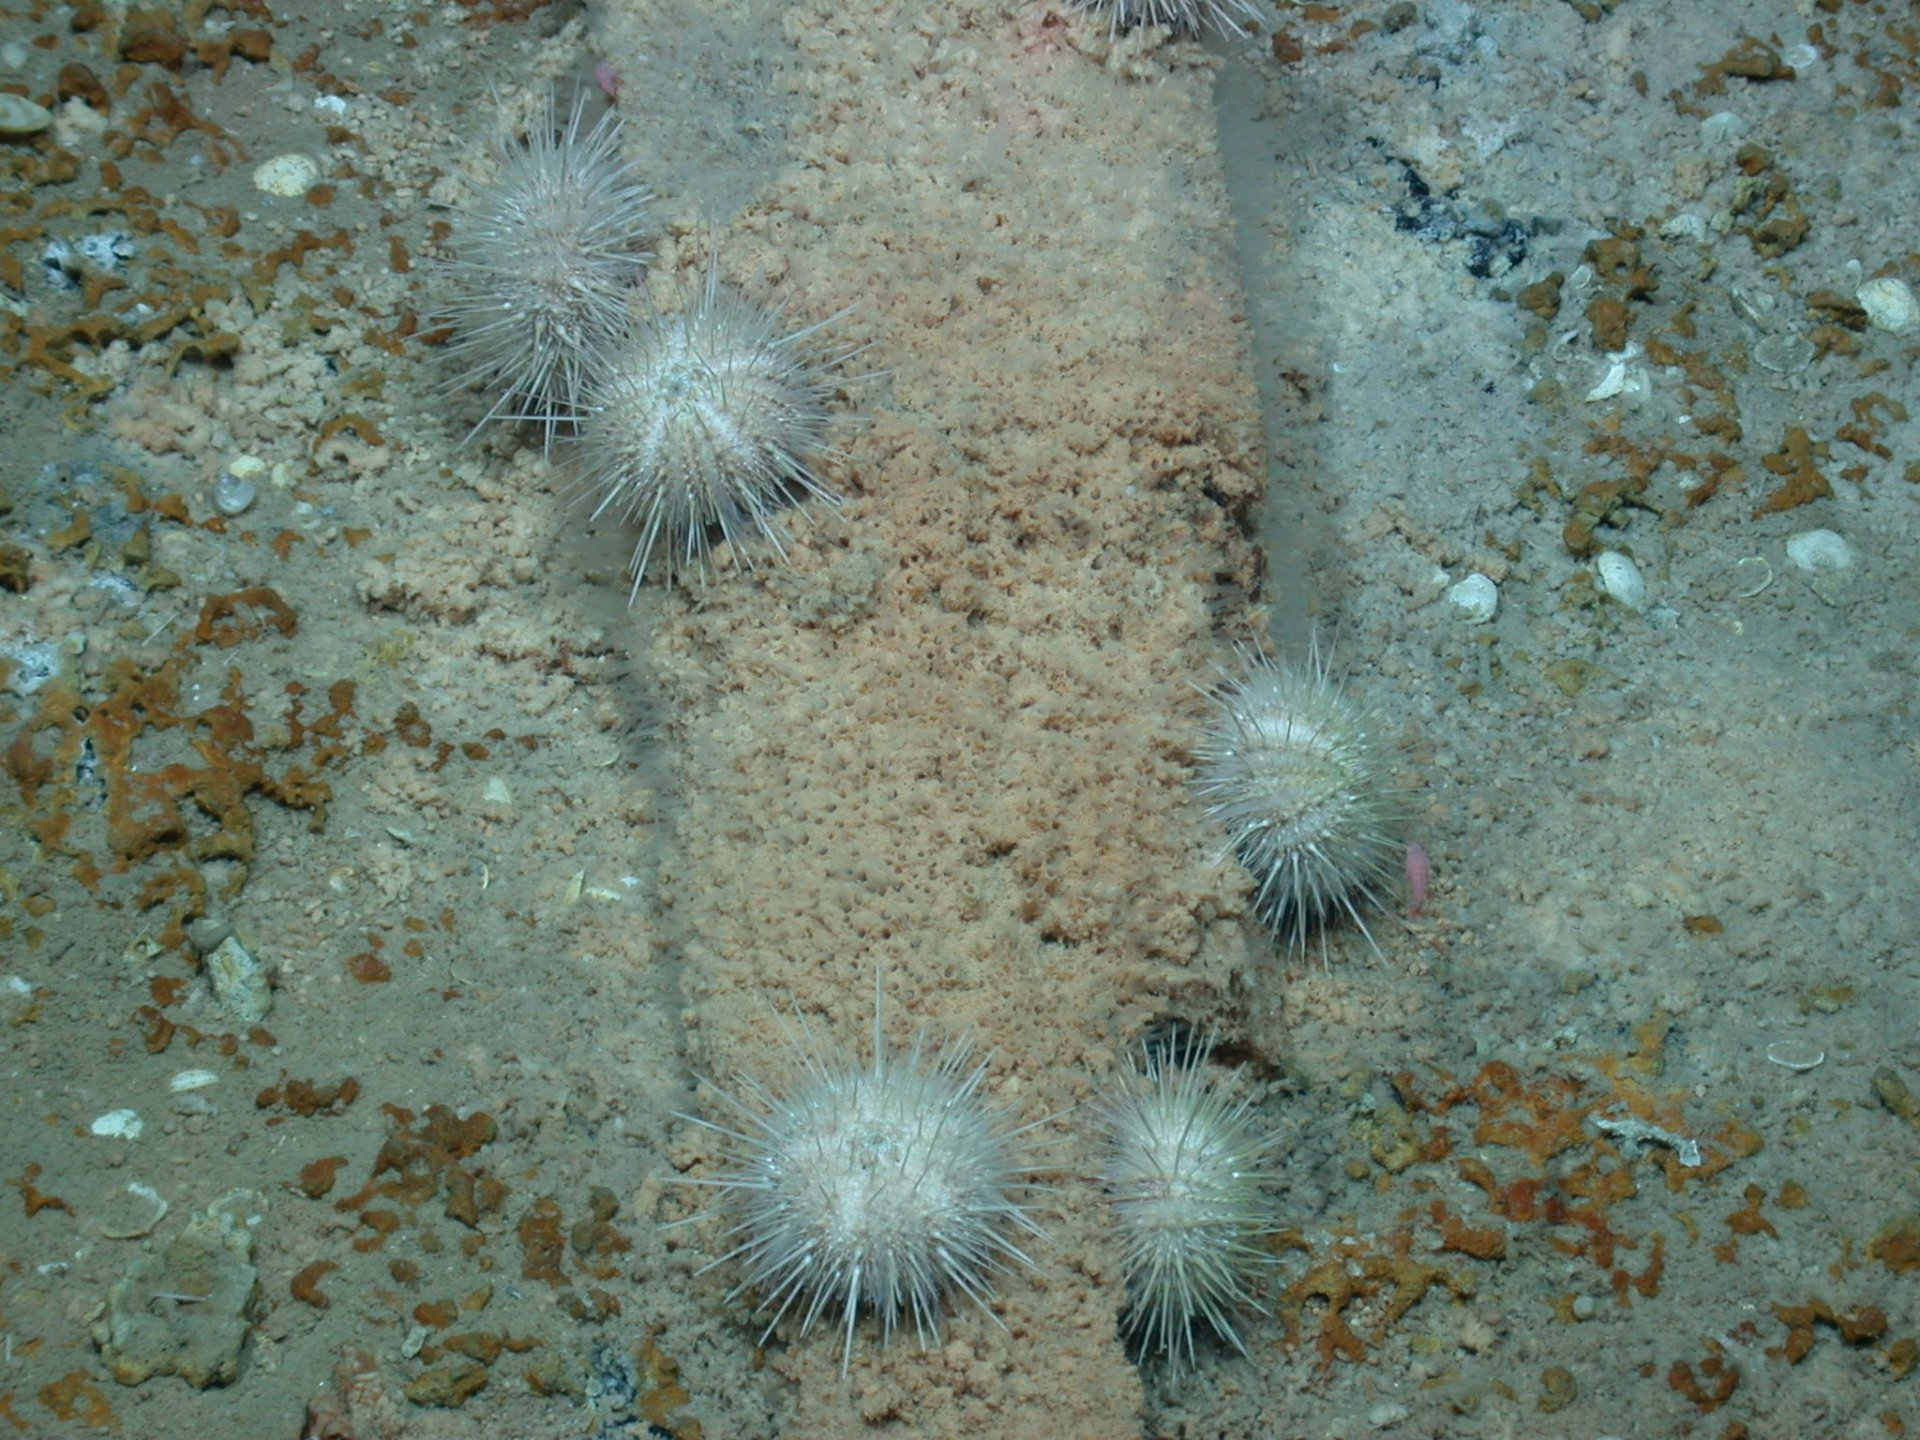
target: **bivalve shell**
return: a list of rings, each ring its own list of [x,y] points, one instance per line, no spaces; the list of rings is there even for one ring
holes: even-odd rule
[[[34,134],[46,129],[52,124],[52,115],[47,109],[22,96],[0,91],[0,135],[19,136]]]
[[[144,1129],[142,1119],[134,1110],[122,1108],[106,1112],[92,1121],[89,1127],[90,1133],[98,1137],[128,1139],[137,1139]]]
[[[1625,608],[1637,612],[1644,610],[1647,603],[1647,588],[1640,570],[1630,557],[1618,551],[1603,551],[1596,557],[1595,566],[1598,587],[1602,593]]]
[[[1849,568],[1853,563],[1853,548],[1842,536],[1829,529],[1813,529],[1795,534],[1785,543],[1788,556],[1798,569],[1809,574],[1833,573]]]
[[[1920,321],[1920,304],[1911,288],[1903,281],[1892,277],[1881,277],[1865,281],[1856,292],[1856,299],[1866,313],[1869,321],[1877,328],[1894,332],[1904,331]]]

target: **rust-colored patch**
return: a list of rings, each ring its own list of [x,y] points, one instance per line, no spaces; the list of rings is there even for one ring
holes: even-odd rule
[[[44,1169],[39,1162],[29,1162],[25,1167],[22,1178],[9,1182],[21,1192],[27,1218],[32,1218],[44,1209],[54,1209],[70,1214],[76,1213],[73,1206],[65,1200],[40,1190],[34,1182]]]
[[[335,1261],[321,1260],[308,1265],[294,1275],[290,1283],[290,1292],[294,1298],[317,1309],[327,1309],[330,1304],[329,1298],[318,1289],[319,1283],[329,1273],[339,1268]]]
[[[283,1108],[301,1118],[311,1118],[317,1115],[337,1116],[345,1111],[358,1097],[360,1086],[357,1079],[348,1077],[328,1085],[287,1077],[283,1071],[280,1081],[259,1091],[255,1098],[256,1109]]]
[[[518,1223],[517,1232],[523,1251],[522,1274],[525,1279],[543,1281],[557,1289],[568,1283],[564,1268],[565,1239],[562,1229],[562,1212],[557,1202],[550,1197],[540,1197]]]
[[[1851,1314],[1839,1313],[1825,1300],[1815,1298],[1801,1306],[1775,1305],[1774,1310],[1777,1318],[1787,1327],[1788,1333],[1783,1345],[1766,1350],[1769,1356],[1797,1364],[1810,1352],[1815,1342],[1815,1324],[1824,1324],[1836,1330],[1848,1345],[1860,1346],[1882,1339],[1889,1327],[1886,1315],[1876,1306],[1863,1306]]]
[[[1782,478],[1782,483],[1767,495],[1753,513],[1756,518],[1789,510],[1832,495],[1831,486],[1815,462],[1831,459],[1828,441],[1814,442],[1802,426],[1788,426],[1778,449],[1762,457],[1762,466],[1770,473]]]
[[[336,1183],[338,1168],[345,1163],[346,1156],[334,1155],[317,1159],[300,1168],[297,1189],[309,1199],[319,1199],[330,1193]]]
[[[297,615],[274,588],[262,585],[231,593],[207,596],[203,603],[194,634],[196,642],[228,648],[259,638],[267,625],[284,637],[291,637],[298,628]]]
[[[82,1370],[75,1370],[44,1386],[37,1392],[42,1404],[62,1421],[75,1421],[94,1430],[117,1431],[121,1428],[119,1420],[92,1377]]]
[[[1704,1413],[1713,1411],[1730,1399],[1740,1380],[1740,1370],[1727,1356],[1726,1348],[1719,1340],[1710,1338],[1706,1340],[1707,1356],[1700,1362],[1697,1373],[1693,1365],[1685,1361],[1676,1361],[1670,1368],[1667,1376],[1670,1387],[1692,1402]]]
[[[1320,1263],[1290,1284],[1279,1305],[1289,1347],[1298,1345],[1306,1305],[1317,1300],[1325,1305],[1314,1347],[1322,1367],[1330,1367],[1336,1359],[1358,1364],[1365,1357],[1365,1345],[1347,1317],[1357,1300],[1377,1301],[1369,1308],[1375,1316],[1369,1339],[1375,1344],[1436,1285],[1459,1297],[1473,1294],[1476,1287],[1469,1275],[1415,1260],[1402,1249],[1396,1253],[1367,1252],[1356,1240],[1336,1247],[1342,1252]]]

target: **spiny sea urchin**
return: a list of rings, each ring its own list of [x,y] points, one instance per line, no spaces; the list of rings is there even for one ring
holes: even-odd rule
[[[1326,923],[1344,912],[1373,943],[1360,907],[1377,904],[1401,853],[1390,835],[1395,805],[1371,738],[1368,715],[1343,696],[1315,647],[1305,667],[1294,667],[1254,650],[1241,650],[1242,671],[1210,692],[1216,710],[1195,751],[1199,766],[1194,789],[1208,804],[1208,814],[1226,829],[1229,847],[1256,880],[1255,909],[1265,923],[1286,936],[1290,950],[1303,950],[1308,932],[1320,929],[1323,959]]]
[[[1111,1198],[1129,1298],[1126,1329],[1144,1355],[1164,1354],[1175,1367],[1195,1360],[1194,1322],[1201,1319],[1234,1348],[1246,1353],[1235,1323],[1235,1312],[1252,1303],[1253,1281],[1274,1262],[1259,1240],[1274,1229],[1263,1169],[1278,1139],[1260,1126],[1246,1097],[1234,1098],[1204,1074],[1213,1044],[1190,1033],[1128,1057],[1126,1072],[1095,1110],[1107,1142],[1101,1177]]]
[[[909,1315],[923,1348],[937,1335],[943,1293],[958,1290],[998,1323],[987,1306],[991,1276],[1031,1262],[1012,1235],[1042,1233],[1017,1195],[1031,1166],[1022,1137],[1031,1127],[1011,1127],[981,1100],[987,1061],[972,1061],[970,1044],[954,1040],[929,1057],[921,1035],[905,1053],[893,1053],[885,1043],[876,993],[872,1056],[866,1066],[822,1053],[803,1017],[783,1025],[795,1073],[791,1085],[779,1091],[747,1077],[740,1095],[723,1095],[729,1121],[686,1117],[723,1138],[725,1169],[716,1177],[687,1182],[717,1187],[730,1248],[706,1268],[739,1260],[747,1273],[729,1297],[760,1291],[759,1311],[773,1310],[762,1341],[792,1312],[805,1336],[822,1314],[837,1307],[843,1320],[843,1373],[849,1364],[857,1319],[863,1310],[877,1316],[884,1346],[903,1315]]]
[[[819,334],[841,316],[783,333],[780,307],[760,305],[720,284],[716,266],[710,264],[702,290],[675,314],[651,317],[595,358],[585,396],[579,446],[580,487],[594,501],[593,517],[611,510],[641,530],[631,562],[635,594],[658,550],[670,582],[694,569],[704,579],[714,530],[750,565],[751,553],[739,548],[750,532],[766,540],[784,557],[784,532],[777,512],[800,494],[835,504],[841,499],[811,468],[823,445],[834,372],[853,351],[822,346]]]
[[[1221,34],[1244,35],[1247,24],[1258,20],[1258,13],[1249,0],[1070,0],[1070,7],[1108,18],[1110,36],[1143,25],[1157,25],[1177,33],[1196,33],[1210,25]]]
[[[531,419],[540,424],[549,448],[557,431],[577,414],[591,355],[623,331],[631,284],[649,257],[640,240],[649,193],[620,154],[618,114],[609,108],[587,129],[583,94],[561,126],[550,99],[524,140],[507,137],[495,146],[493,176],[461,211],[454,258],[442,263],[449,282],[443,313],[456,330],[447,355],[459,369],[449,388],[481,385],[495,393],[490,407],[474,430],[494,419]]]

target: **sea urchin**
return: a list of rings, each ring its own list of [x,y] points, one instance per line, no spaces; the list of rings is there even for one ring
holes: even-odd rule
[[[1140,1061],[1129,1057],[1125,1074],[1096,1112],[1107,1141],[1102,1177],[1112,1203],[1130,1302],[1125,1326],[1144,1354],[1165,1354],[1175,1366],[1194,1361],[1194,1320],[1202,1320],[1243,1354],[1234,1313],[1251,1302],[1253,1281],[1274,1262],[1259,1240],[1273,1229],[1263,1167],[1278,1137],[1260,1128],[1246,1098],[1232,1098],[1204,1075],[1213,1042],[1188,1035],[1146,1048]]]
[[[1210,25],[1222,35],[1244,34],[1248,24],[1257,21],[1258,13],[1249,0],[1070,0],[1072,8],[1107,17],[1111,36],[1144,25],[1156,25],[1177,33],[1196,33]]]
[[[649,195],[620,154],[618,113],[609,109],[588,129],[583,95],[561,126],[550,100],[523,141],[509,137],[495,147],[493,176],[462,210],[454,237],[458,257],[442,263],[450,285],[442,310],[456,332],[447,354],[458,369],[451,388],[484,385],[496,397],[475,429],[494,419],[532,419],[540,424],[549,447],[557,430],[577,413],[591,355],[623,331],[632,282],[649,257],[640,240]]]
[[[594,518],[610,510],[640,529],[631,564],[635,594],[658,551],[670,581],[693,569],[703,577],[713,531],[735,548],[752,532],[784,554],[784,531],[777,512],[798,494],[837,504],[840,498],[813,472],[813,461],[823,446],[834,369],[852,353],[821,346],[817,338],[839,315],[795,331],[782,331],[780,307],[758,304],[720,285],[716,267],[710,265],[702,291],[675,314],[652,317],[596,358],[586,393],[579,447],[580,485],[593,501]]]
[[[843,1373],[850,1361],[855,1325],[862,1310],[878,1317],[883,1346],[906,1314],[924,1348],[937,1336],[942,1296],[957,1289],[997,1321],[986,1305],[992,1275],[1031,1263],[1012,1235],[1041,1233],[1017,1195],[1029,1166],[1021,1137],[1029,1127],[1010,1127],[981,1100],[986,1061],[973,1061],[969,1044],[956,1040],[928,1056],[921,1035],[905,1053],[892,1053],[884,1043],[876,995],[872,1058],[865,1066],[822,1054],[803,1018],[782,1022],[796,1072],[791,1085],[779,1091],[747,1078],[741,1095],[723,1095],[730,1120],[685,1117],[723,1137],[725,1169],[715,1178],[689,1181],[718,1188],[730,1248],[709,1266],[741,1260],[746,1276],[729,1296],[760,1291],[759,1311],[773,1310],[762,1341],[792,1312],[804,1336],[824,1313],[837,1307],[843,1330]]]
[[[1290,949],[1304,949],[1306,936],[1340,914],[1350,917],[1372,943],[1360,907],[1377,904],[1401,852],[1392,839],[1393,798],[1370,736],[1368,718],[1332,681],[1316,647],[1305,668],[1294,668],[1254,650],[1242,650],[1242,671],[1211,692],[1216,712],[1197,746],[1196,791],[1228,834],[1228,847],[1256,880],[1255,909],[1265,923],[1286,936]]]

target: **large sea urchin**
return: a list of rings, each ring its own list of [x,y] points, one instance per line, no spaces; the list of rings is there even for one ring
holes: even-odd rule
[[[585,396],[580,446],[581,487],[593,499],[595,518],[610,510],[640,529],[631,563],[635,593],[658,551],[670,582],[692,570],[704,577],[714,530],[751,565],[751,554],[737,547],[755,533],[784,556],[784,532],[778,512],[799,494],[837,504],[840,498],[811,468],[823,444],[835,368],[852,352],[821,346],[819,336],[839,315],[795,331],[782,331],[780,307],[760,305],[721,285],[716,267],[710,265],[702,290],[675,314],[652,317],[596,358]]]
[[[850,1360],[856,1321],[863,1310],[877,1316],[884,1345],[907,1314],[923,1347],[934,1342],[944,1293],[958,1290],[986,1312],[991,1276],[1031,1262],[1012,1236],[1041,1233],[1017,1194],[1030,1167],[1022,1137],[1027,1127],[1009,1127],[979,1095],[987,1062],[972,1060],[969,1044],[956,1040],[928,1056],[922,1035],[902,1054],[885,1046],[876,995],[872,1058],[866,1066],[823,1054],[804,1019],[782,1020],[795,1071],[792,1085],[777,1091],[749,1077],[739,1096],[723,1095],[729,1120],[686,1117],[723,1138],[725,1169],[717,1177],[689,1182],[717,1187],[730,1248],[709,1266],[743,1261],[746,1276],[729,1296],[760,1291],[759,1311],[773,1310],[762,1341],[792,1312],[804,1336],[824,1313],[837,1307],[843,1328],[843,1373]]]
[[[1392,839],[1393,798],[1370,736],[1368,718],[1334,684],[1316,648],[1305,667],[1293,667],[1254,650],[1242,650],[1243,670],[1210,693],[1217,710],[1195,750],[1200,769],[1194,787],[1228,835],[1228,846],[1256,880],[1255,907],[1265,924],[1286,935],[1290,949],[1304,949],[1307,934],[1345,913],[1373,943],[1360,908],[1377,904],[1402,852]]]
[[[1144,25],[1157,25],[1177,33],[1196,33],[1210,25],[1221,34],[1243,35],[1248,24],[1257,21],[1258,13],[1249,0],[1070,0],[1071,7],[1107,18],[1111,36]]]
[[[455,330],[448,357],[459,368],[451,387],[484,386],[495,396],[475,430],[493,419],[531,419],[540,424],[546,444],[578,413],[590,357],[623,331],[631,284],[649,257],[640,240],[649,193],[620,154],[618,113],[609,109],[588,129],[583,95],[561,125],[550,100],[524,139],[508,137],[495,146],[493,176],[462,210],[454,236],[457,257],[442,263],[450,281],[442,312]]]
[[[1194,1323],[1198,1318],[1244,1354],[1234,1314],[1252,1302],[1253,1281],[1274,1262],[1259,1240],[1274,1229],[1263,1168],[1278,1138],[1258,1125],[1248,1099],[1231,1097],[1204,1074],[1213,1044],[1189,1034],[1128,1059],[1126,1072],[1096,1112],[1108,1143],[1101,1176],[1111,1198],[1129,1297],[1127,1332],[1145,1354],[1164,1354],[1175,1366],[1195,1360]]]

